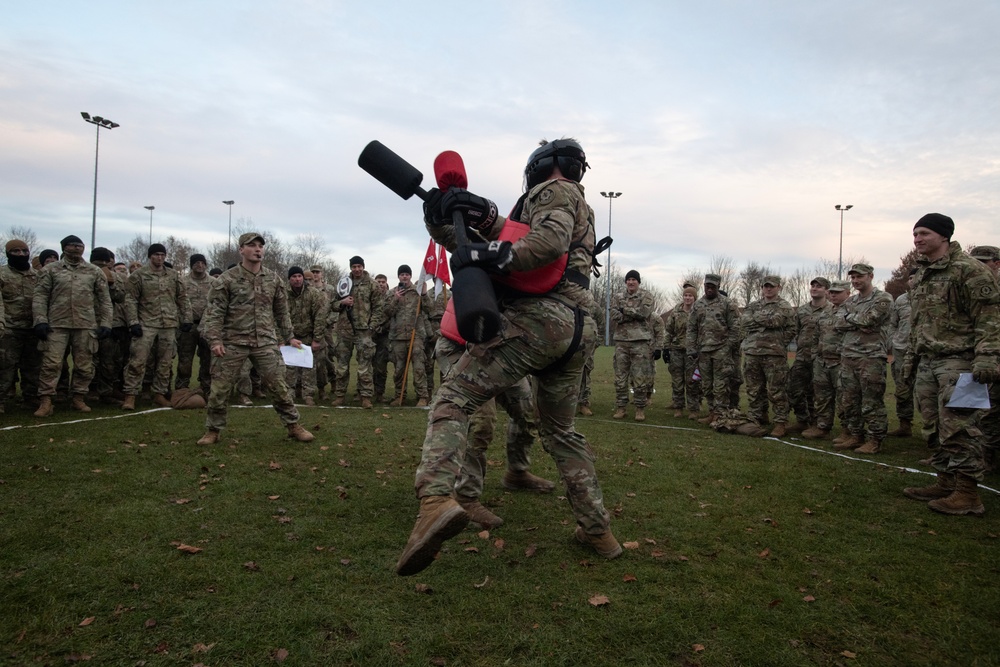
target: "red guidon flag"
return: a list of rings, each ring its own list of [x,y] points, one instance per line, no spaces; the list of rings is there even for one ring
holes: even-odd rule
[[[422,290],[426,291],[426,282],[429,278],[434,280],[434,294],[435,298],[440,294],[445,284],[450,285],[450,276],[446,252],[443,246],[438,245],[431,239],[425,254],[418,282]]]

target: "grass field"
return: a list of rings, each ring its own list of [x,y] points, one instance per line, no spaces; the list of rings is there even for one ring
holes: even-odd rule
[[[303,422],[318,438],[306,446],[289,440],[272,409],[233,408],[220,445],[198,448],[204,414],[166,410],[127,415],[104,407],[82,417],[62,406],[44,427],[26,411],[8,410],[0,429],[0,665],[197,665],[1000,665],[1000,503],[995,491],[982,492],[988,515],[982,519],[941,516],[900,494],[902,487],[931,480],[916,462],[927,454],[920,439],[889,440],[878,456],[837,455],[821,444],[727,436],[670,415],[666,367],[658,365],[658,390],[645,424],[612,421],[611,350],[601,348],[594,376],[594,417],[577,422],[600,456],[597,465],[616,536],[629,547],[621,558],[606,562],[573,541],[573,518],[564,497],[505,492],[498,483],[504,467],[502,442],[494,443],[484,502],[507,522],[486,536],[471,529],[447,544],[436,564],[413,578],[398,578],[392,570],[416,516],[412,482],[426,423],[425,410],[302,408]],[[533,472],[554,479],[554,464],[536,444]]]

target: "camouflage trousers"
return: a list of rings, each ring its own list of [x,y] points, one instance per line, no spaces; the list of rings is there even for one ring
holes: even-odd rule
[[[394,377],[395,399],[406,398],[407,388],[404,384],[404,371],[408,380],[412,379],[412,384],[417,398],[429,400],[428,383],[424,353],[423,341],[419,337],[415,337],[410,352],[410,339],[389,341],[391,360],[394,367]]]
[[[594,466],[595,455],[588,442],[574,427],[582,368],[596,343],[596,324],[589,314],[577,311],[583,318],[582,338],[577,350],[571,350],[576,324],[573,309],[554,298],[529,298],[516,301],[504,311],[502,335],[488,343],[474,346],[461,357],[438,390],[430,412],[421,461],[415,476],[415,488],[418,497],[451,495],[462,469],[469,430],[469,419],[483,404],[532,373],[537,377],[536,401],[539,420],[539,435],[544,448],[552,457],[559,471],[577,522],[588,534],[601,534],[608,529],[610,517],[603,504],[603,497]]]
[[[653,368],[651,342],[647,341],[616,341],[614,359],[616,407],[623,407],[628,404],[630,383],[633,390],[633,400],[636,407],[641,408],[645,407],[651,388],[653,373]]]
[[[812,359],[798,353],[788,373],[787,395],[790,405],[790,409],[794,414],[798,423],[805,425],[814,425],[816,421],[815,399],[813,385],[813,372],[814,364]]]
[[[39,396],[54,396],[62,373],[64,360],[67,350],[72,351],[74,366],[70,390],[74,394],[86,394],[95,374],[94,357],[98,349],[98,339],[95,331],[88,329],[78,329],[56,328],[51,331],[47,340],[39,342],[39,349],[43,355],[39,376]]]
[[[914,382],[906,383],[901,377],[901,368],[903,359],[906,351],[898,348],[894,348],[893,353],[893,360],[891,364],[891,371],[895,386],[894,391],[897,418],[901,421],[912,421],[914,416]]]
[[[261,379],[263,389],[267,394],[280,418],[283,425],[287,426],[299,422],[299,414],[293,402],[288,386],[285,381],[285,366],[277,346],[273,345],[254,347],[226,343],[224,357],[213,357],[211,370],[212,374],[211,392],[207,401],[206,416],[206,428],[213,430],[221,430],[225,428],[227,421],[228,400],[234,386],[240,379],[244,364],[248,360],[257,371]]]
[[[290,392],[293,397],[298,394],[305,398],[314,398],[317,391],[317,383],[316,376],[317,362],[321,361],[316,358],[325,348],[315,351],[314,363],[312,367],[308,368],[293,366],[286,366],[286,373],[285,380]]]
[[[374,391],[372,364],[375,352],[375,344],[370,331],[363,330],[338,335],[333,355],[335,374],[334,396],[341,399],[345,398],[350,380],[350,362],[352,354],[356,351],[357,373],[357,392],[361,397],[371,399]]]
[[[774,423],[779,424],[787,423],[789,411],[788,386],[789,369],[786,356],[745,354],[744,359],[744,377],[748,401],[747,415],[754,423],[761,424],[768,422],[768,406],[769,402],[774,414]]]
[[[109,397],[116,391],[123,391],[124,383],[124,375],[127,359],[125,346],[122,341],[130,337],[127,329],[123,327],[113,329],[113,335],[99,341],[98,353],[95,359],[95,367],[96,375],[93,383],[99,396],[104,397]]]
[[[373,341],[375,345],[375,352],[373,360],[373,388],[375,397],[383,397],[385,393],[385,389],[388,375],[388,365],[390,358],[390,351],[388,337],[388,332],[373,335]]]
[[[886,383],[886,359],[881,357],[843,357],[841,361],[840,390],[844,421],[849,432],[853,435],[880,443],[884,440],[887,432],[887,415],[884,402]]]
[[[833,428],[837,415],[842,416],[842,411],[837,402],[839,391],[840,369],[840,361],[826,360],[818,358],[813,361],[813,393],[814,397],[816,426],[821,429],[829,431]]]
[[[732,352],[727,346],[717,350],[706,352],[701,352],[695,365],[699,371],[701,376],[702,389],[707,400],[710,411],[719,414],[731,407],[732,385],[735,377],[736,369]]]
[[[691,412],[697,412],[700,408],[702,395],[700,382],[693,379],[694,371],[697,365],[685,353],[684,348],[672,348],[670,352],[670,359],[668,365],[669,372],[671,376],[672,402],[671,407],[676,410],[685,409]]]
[[[18,372],[20,372],[20,387],[22,399],[34,399],[38,394],[42,356],[38,348],[39,340],[31,329],[7,329],[0,337],[0,405],[5,400],[16,379]]]
[[[334,386],[331,388],[335,394],[335,373],[332,362],[336,341],[332,328],[328,329],[324,338],[325,344],[324,348],[318,351],[315,357],[315,366],[317,381],[317,386],[320,396],[324,395],[327,385],[333,382]]]
[[[143,327],[143,336],[133,339],[131,345],[130,356],[125,375],[124,392],[129,395],[140,395],[148,359],[151,355],[155,368],[151,389],[154,394],[168,394],[170,390],[170,381],[173,368],[173,360],[176,348],[176,328],[161,328]]]
[[[589,406],[591,395],[591,374],[594,368],[594,353],[592,351],[585,361],[581,375],[581,384],[579,398],[579,404]]]
[[[198,382],[200,387],[207,396],[210,392],[211,376],[211,352],[208,342],[198,333],[196,324],[196,328],[189,332],[178,331],[177,340],[177,373],[175,383],[175,388],[183,388],[190,387],[190,382],[193,370],[193,361],[196,355],[199,361]]]
[[[982,421],[987,411],[947,407],[959,375],[972,371],[972,355],[968,358],[950,357],[931,359],[922,356],[919,364],[915,384],[915,393],[923,424],[922,432],[933,452],[931,459],[931,466],[939,472],[963,474],[981,481],[986,469],[985,455],[986,437],[982,429]]]
[[[429,396],[434,393],[435,381],[435,368],[436,356],[435,352],[437,340],[441,337],[440,330],[440,319],[436,322],[430,321],[430,329],[433,333],[429,335],[425,338],[423,347],[425,372],[427,391]]]
[[[507,470],[524,471],[530,468],[529,451],[534,442],[537,430],[534,420],[534,408],[530,384],[527,378],[523,379],[492,399],[485,402],[469,419],[469,434],[464,456],[455,488],[456,494],[477,499],[482,494],[487,466],[486,451],[493,439],[497,417],[497,403],[509,414],[506,442]],[[464,354],[465,348],[441,335],[435,345],[435,354],[439,366],[446,376]]]

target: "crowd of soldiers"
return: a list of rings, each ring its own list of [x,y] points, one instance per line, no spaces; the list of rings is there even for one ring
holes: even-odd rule
[[[953,514],[981,514],[984,509],[975,492],[976,483],[1000,460],[1000,369],[1000,297],[997,292],[1000,249],[981,244],[969,256],[950,240],[955,225],[946,215],[928,214],[913,228],[919,259],[909,275],[908,290],[895,299],[873,284],[874,267],[860,262],[848,268],[848,282],[817,276],[810,281],[810,301],[796,308],[781,296],[782,280],[776,274],[762,278],[759,298],[742,309],[720,289],[721,275],[706,274],[700,299],[695,284],[684,284],[682,303],[657,316],[652,295],[642,288],[638,271],[627,272],[624,291],[612,297],[609,310],[615,333],[615,419],[624,419],[631,392],[635,421],[644,421],[654,385],[655,360],[669,364],[673,417],[687,416],[716,430],[759,437],[799,435],[804,439],[829,440],[837,418],[842,432],[831,442],[834,450],[878,455],[886,438],[912,436],[915,398],[922,416],[922,433],[935,452],[927,462],[939,471],[939,482],[930,488],[905,490],[909,497],[927,501],[932,509]],[[992,407],[986,410],[948,404],[960,373],[969,373],[976,382],[987,384]],[[889,432],[885,397],[890,363],[898,427]],[[925,236],[934,237],[936,255],[921,248]],[[584,415],[593,413],[584,399],[578,409]],[[746,410],[741,410],[740,387],[745,386]],[[789,350],[794,350],[794,361],[789,365]]]

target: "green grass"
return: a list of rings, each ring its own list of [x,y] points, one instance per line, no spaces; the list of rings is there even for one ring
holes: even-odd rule
[[[484,501],[507,522],[484,540],[471,529],[447,544],[437,563],[413,578],[399,578],[392,569],[416,516],[412,482],[427,419],[425,410],[303,408],[303,423],[319,437],[307,446],[289,441],[271,409],[234,409],[221,445],[205,448],[193,444],[204,430],[201,412],[160,411],[107,420],[2,431],[0,470],[0,665],[61,665],[81,661],[104,665],[258,665],[281,661],[293,665],[1000,665],[999,509],[996,495],[985,491],[986,519],[943,517],[900,495],[901,487],[931,479],[890,466],[913,466],[927,451],[918,439],[890,440],[876,459],[889,467],[769,440],[722,435],[669,415],[667,372],[659,365],[658,392],[644,425],[609,420],[613,407],[610,350],[600,349],[594,379],[596,417],[577,422],[599,455],[598,469],[616,536],[639,546],[607,562],[572,541],[573,518],[563,497],[505,492],[499,485],[504,448],[495,442]],[[534,472],[554,479],[553,462],[535,445]],[[10,409],[0,425],[36,424],[30,413]],[[198,555],[179,552],[175,541],[203,549]],[[80,418],[59,405],[54,421]],[[116,410],[98,408],[89,417],[120,415]],[[594,595],[608,596],[606,606],[589,604]]]

